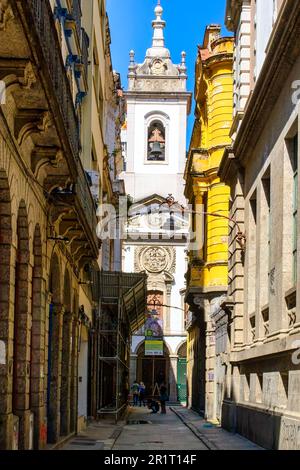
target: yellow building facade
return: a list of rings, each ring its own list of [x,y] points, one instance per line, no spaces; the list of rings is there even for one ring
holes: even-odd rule
[[[213,420],[218,418],[218,372],[216,364],[216,342],[213,316],[220,310],[223,298],[227,291],[228,275],[229,189],[218,177],[219,166],[224,150],[231,142],[230,135],[233,107],[233,39],[228,37],[220,37],[221,26],[211,25],[206,28],[203,44],[199,49],[196,65],[195,102],[195,122],[191,139],[185,173],[186,186],[185,195],[192,209],[191,222],[194,238],[191,242],[188,257],[187,287],[186,300],[190,307],[187,323],[189,340],[188,351],[188,405],[204,414],[207,418]]]

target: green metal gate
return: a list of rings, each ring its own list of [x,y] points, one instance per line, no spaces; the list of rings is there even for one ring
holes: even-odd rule
[[[187,367],[187,362],[186,358],[180,358],[178,359],[177,372],[177,398],[179,402],[186,402],[187,398],[187,385],[186,381]]]

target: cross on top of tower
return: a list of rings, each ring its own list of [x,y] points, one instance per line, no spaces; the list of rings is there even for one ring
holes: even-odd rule
[[[155,17],[152,21],[153,34],[151,47],[147,49],[144,62],[142,63],[136,63],[133,50],[130,54],[129,72],[128,76],[129,80],[129,89],[134,90],[136,87],[140,90],[147,88],[147,87],[154,91],[153,86],[157,88],[158,84],[164,85],[166,91],[166,82],[157,81],[157,78],[162,77],[166,78],[170,80],[170,87],[174,90],[178,88],[178,91],[186,91],[187,70],[186,65],[185,53],[182,53],[180,64],[173,64],[170,52],[165,43],[164,31],[167,23],[163,17],[164,11],[161,0],[156,0],[154,10]],[[150,83],[149,80],[145,81],[145,77],[155,79],[155,85]],[[177,78],[179,79],[177,84],[173,81]],[[139,78],[138,82],[135,78]]]

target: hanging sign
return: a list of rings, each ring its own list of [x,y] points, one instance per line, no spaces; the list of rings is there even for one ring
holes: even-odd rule
[[[164,354],[163,341],[161,340],[145,340],[145,356],[163,356]]]

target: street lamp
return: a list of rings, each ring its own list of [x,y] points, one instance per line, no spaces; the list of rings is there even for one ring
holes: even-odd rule
[[[70,244],[70,239],[67,237],[62,236],[58,235],[59,236],[52,236],[48,237],[48,241],[49,240],[57,242],[64,242],[66,244]]]

